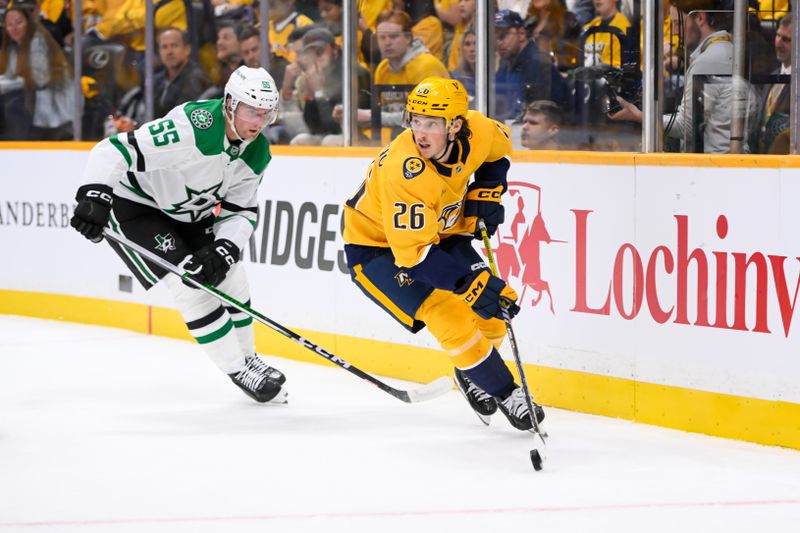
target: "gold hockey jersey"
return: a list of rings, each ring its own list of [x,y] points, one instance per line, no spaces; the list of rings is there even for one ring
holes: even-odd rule
[[[471,235],[475,231],[476,217],[465,218],[461,213],[470,176],[484,163],[496,161],[511,154],[512,145],[508,127],[475,111],[469,111],[466,118],[471,135],[467,140],[458,140],[453,148],[457,156],[453,164],[445,164],[422,158],[417,150],[411,130],[406,130],[390,143],[368,167],[366,179],[354,196],[346,202],[344,214],[344,240],[350,244],[378,247],[391,247],[397,266],[411,268],[424,260],[431,246],[438,244],[443,237],[459,234]]]

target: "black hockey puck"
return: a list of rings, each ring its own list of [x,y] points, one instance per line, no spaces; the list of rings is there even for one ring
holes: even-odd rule
[[[533,467],[537,472],[543,469],[542,459],[537,449],[530,450],[530,457]]]

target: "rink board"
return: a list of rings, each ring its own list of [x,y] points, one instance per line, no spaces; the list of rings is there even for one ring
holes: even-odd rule
[[[800,281],[800,214],[795,206],[800,194],[800,164],[796,158],[572,153],[515,153],[506,200],[506,224],[493,241],[500,269],[521,295],[522,312],[515,320],[515,331],[537,398],[545,404],[734,438],[800,448],[800,337],[797,304]],[[360,294],[346,274],[340,233],[341,204],[356,190],[375,151],[366,149],[312,151],[277,146],[260,191],[260,221],[245,257],[256,309],[370,372],[422,381],[450,372],[450,364],[426,331],[413,337]],[[67,226],[86,153],[85,144],[60,150],[58,143],[36,150],[27,145],[7,144],[1,153],[3,190],[0,196],[0,235],[15,257],[0,271],[0,312],[105,324],[163,335],[188,338],[164,291],[157,287],[150,296],[134,285],[131,292],[120,291],[120,277],[128,273],[106,246],[91,246]],[[318,362],[323,359],[262,327],[257,332],[258,350]]]

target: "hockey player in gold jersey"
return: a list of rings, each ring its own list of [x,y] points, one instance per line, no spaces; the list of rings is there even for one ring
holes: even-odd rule
[[[406,128],[369,166],[365,182],[345,204],[344,227],[345,250],[352,279],[365,294],[414,334],[426,326],[455,363],[457,384],[484,422],[499,408],[515,428],[528,430],[532,425],[524,396],[497,350],[506,334],[500,301],[504,300],[512,317],[519,311],[515,290],[492,274],[472,245],[478,217],[483,219],[492,234],[505,218],[500,196],[505,192],[511,142],[508,127],[468,108],[468,95],[460,81],[430,76],[417,85],[407,99],[404,124]],[[543,418],[544,412],[536,405],[537,418]]]

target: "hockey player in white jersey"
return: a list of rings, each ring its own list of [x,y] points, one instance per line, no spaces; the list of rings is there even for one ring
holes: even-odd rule
[[[279,95],[273,79],[264,69],[242,66],[231,74],[221,99],[185,103],[130,133],[121,133],[104,139],[91,150],[82,185],[76,193],[77,204],[70,224],[90,241],[101,242],[104,229],[117,232],[175,264],[180,264],[202,282],[216,286],[237,300],[249,304],[249,286],[239,258],[257,222],[257,189],[270,158],[269,142],[260,132],[277,117]],[[252,318],[234,308],[221,305],[218,300],[181,282],[180,278],[143,259],[138,254],[114,242],[108,242],[147,290],[163,278],[191,333],[215,363],[244,392],[259,402],[286,403],[285,375],[264,363],[255,353]]]

